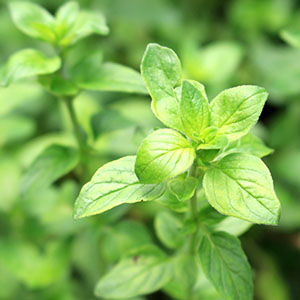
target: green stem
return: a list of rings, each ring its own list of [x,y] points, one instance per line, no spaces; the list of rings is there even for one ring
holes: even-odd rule
[[[74,109],[73,102],[73,98],[65,98],[67,97],[63,98],[63,99],[68,111],[71,121],[73,128],[74,133],[78,146],[81,155],[84,155],[86,151],[86,146],[84,138],[82,134],[80,126]]]
[[[189,251],[191,255],[195,255],[197,245],[197,241],[199,228],[199,224],[197,212],[198,211],[197,198],[197,188],[196,188],[193,195],[189,201],[189,216],[194,222],[196,226],[196,230],[195,231],[191,236],[189,242]],[[198,178],[197,169],[197,161],[195,158],[195,160],[189,171],[188,175],[192,177]]]

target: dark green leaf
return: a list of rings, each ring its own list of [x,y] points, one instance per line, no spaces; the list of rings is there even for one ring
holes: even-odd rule
[[[253,288],[251,268],[237,238],[225,232],[216,232],[214,233],[208,233],[202,236],[199,247],[199,256],[203,271],[207,277],[214,286],[218,292],[228,300],[234,299],[247,300],[253,300]]]

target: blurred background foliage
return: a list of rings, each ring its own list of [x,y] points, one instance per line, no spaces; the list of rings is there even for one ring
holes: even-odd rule
[[[241,237],[244,248],[255,271],[255,299],[266,300],[277,300],[300,299],[300,51],[285,44],[279,36],[279,31],[288,26],[298,26],[300,32],[300,3],[295,0],[181,0],[80,0],[80,7],[103,11],[111,31],[107,37],[91,37],[77,44],[71,51],[74,57],[101,50],[105,61],[119,62],[138,70],[145,47],[150,42],[156,42],[174,49],[182,60],[185,77],[197,80],[206,85],[208,96],[212,97],[225,88],[241,84],[255,84],[265,87],[271,94],[255,131],[275,152],[265,159],[274,177],[275,187],[282,205],[282,215],[279,227],[254,226]],[[25,195],[20,190],[32,161],[48,146],[54,143],[62,145],[74,145],[70,122],[63,108],[57,99],[43,91],[35,81],[29,81],[15,84],[0,92],[0,299],[56,299],[61,300],[94,299],[93,289],[100,276],[128,250],[154,239],[153,216],[162,207],[151,203],[118,207],[107,213],[84,220],[72,221],[73,204],[81,185],[72,172],[50,186],[44,185]],[[161,126],[150,110],[150,98],[122,93],[89,92],[80,95],[75,102],[75,108],[89,141],[93,142],[100,155],[90,162],[90,174],[108,160],[135,153],[140,142],[154,127]],[[10,18],[7,6],[10,0],[0,0],[0,63],[3,64],[12,53],[25,47],[34,47],[52,53],[43,42],[34,41],[17,30]],[[61,0],[40,0],[35,2],[53,12],[62,4]],[[218,299],[210,289],[203,287],[203,299]],[[146,299],[169,299],[165,294],[158,293]]]

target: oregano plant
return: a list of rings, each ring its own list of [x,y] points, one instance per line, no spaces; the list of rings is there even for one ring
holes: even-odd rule
[[[74,215],[76,219],[102,213],[122,204],[150,201],[163,205],[154,220],[154,227],[161,245],[150,244],[124,254],[123,258],[100,279],[95,290],[96,295],[105,299],[128,299],[162,290],[174,299],[201,299],[205,292],[217,299],[253,299],[253,276],[250,265],[237,236],[249,228],[253,223],[271,225],[278,225],[280,214],[280,204],[274,191],[271,174],[261,158],[273,151],[265,146],[261,140],[250,132],[258,120],[268,95],[265,89],[257,86],[249,85],[239,86],[224,90],[211,100],[206,95],[205,88],[201,83],[191,80],[183,79],[180,61],[174,51],[156,44],[148,44],[141,65],[141,74],[152,100],[152,109],[155,115],[167,128],[157,129],[145,138],[139,148],[136,156],[127,156],[104,165],[95,174],[89,182],[84,185],[76,201]]]

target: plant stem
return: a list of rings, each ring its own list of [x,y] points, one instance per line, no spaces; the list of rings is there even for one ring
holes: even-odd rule
[[[73,102],[73,98],[69,98],[65,97],[63,99],[68,111],[71,121],[73,128],[74,133],[78,146],[81,155],[84,155],[86,151],[86,146],[84,138],[82,134],[80,126],[74,109]]]
[[[197,205],[197,188],[196,188],[193,195],[189,201],[189,216],[194,222],[196,226],[196,230],[195,231],[191,236],[189,242],[189,251],[191,255],[195,255],[195,253],[197,245],[197,241],[199,226],[198,218],[197,213],[198,208]],[[197,171],[197,161],[195,158],[195,160],[189,171],[188,175],[192,177],[198,178]]]

